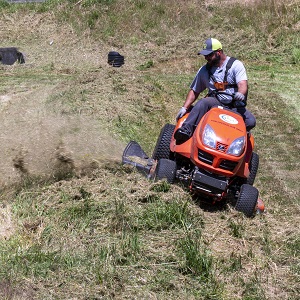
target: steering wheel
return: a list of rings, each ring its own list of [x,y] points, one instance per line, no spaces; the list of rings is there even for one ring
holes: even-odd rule
[[[218,95],[223,95],[227,96],[231,98],[230,102],[227,104],[231,104],[233,107],[238,108],[244,107],[246,106],[246,102],[242,101],[240,101],[234,100],[234,97],[235,93],[230,93],[222,91],[216,91],[215,94],[218,100],[222,103],[222,102],[218,97]]]

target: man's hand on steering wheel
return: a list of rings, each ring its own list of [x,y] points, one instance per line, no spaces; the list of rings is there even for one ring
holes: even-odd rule
[[[245,95],[239,92],[236,92],[234,95],[233,99],[236,101],[244,101],[245,99]]]
[[[177,121],[183,116],[186,114],[187,110],[185,107],[182,107],[179,111],[176,117],[176,121]]]

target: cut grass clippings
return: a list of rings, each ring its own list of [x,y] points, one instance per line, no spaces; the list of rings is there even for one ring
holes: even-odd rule
[[[8,4],[1,1],[2,46],[18,46],[25,55],[25,65],[1,66],[2,80],[0,100],[1,127],[0,176],[1,182],[0,239],[0,299],[213,299],[219,300],[244,299],[297,299],[299,280],[299,146],[299,63],[297,50],[299,46],[299,8],[294,1],[226,1],[226,6],[214,1],[121,1],[49,1],[38,4]],[[183,102],[194,75],[205,60],[197,54],[204,40],[211,35],[223,43],[225,53],[239,57],[247,66],[249,81],[249,108],[257,117],[257,126],[253,131],[260,160],[260,167],[255,183],[266,206],[266,213],[248,219],[229,204],[213,204],[192,196],[184,186],[150,181],[130,167],[121,165],[122,152],[127,142],[135,139],[150,156],[161,128],[167,123],[172,123]],[[125,64],[118,69],[107,65],[107,53],[112,50],[120,51],[125,57]]]

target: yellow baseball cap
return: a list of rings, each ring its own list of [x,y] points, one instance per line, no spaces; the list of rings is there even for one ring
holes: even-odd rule
[[[206,40],[203,47],[203,50],[199,51],[198,54],[199,55],[208,55],[217,50],[222,49],[222,45],[218,40],[213,38],[210,38]]]

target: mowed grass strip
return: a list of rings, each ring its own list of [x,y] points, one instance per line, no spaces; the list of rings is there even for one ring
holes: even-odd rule
[[[1,194],[1,218],[9,227],[2,226],[0,248],[0,296],[5,299],[171,299],[297,299],[299,278],[299,190],[298,186],[299,146],[299,120],[296,113],[299,84],[297,31],[299,11],[293,2],[254,1],[254,5],[236,4],[219,7],[215,2],[199,7],[192,1],[174,1],[158,3],[154,1],[85,1],[77,3],[61,1],[39,5],[9,6],[3,4],[3,28],[11,28],[10,35],[3,34],[3,44],[19,43],[30,52],[27,66],[2,67],[6,71],[1,89],[2,93],[16,95],[32,88],[45,89],[55,83],[57,88],[46,98],[49,111],[60,114],[67,120],[72,116],[91,117],[98,121],[106,154],[112,154],[116,147],[114,143],[106,143],[104,132],[108,132],[107,139],[118,136],[122,141],[137,140],[150,155],[161,127],[168,122],[174,122],[174,116],[183,102],[189,84],[198,68],[205,61],[196,55],[202,40],[217,33],[226,48],[226,52],[242,59],[247,65],[250,89],[249,109],[257,116],[257,126],[253,131],[261,163],[256,183],[268,212],[249,220],[229,206],[211,206],[204,203],[204,199],[194,199],[182,185],[171,186],[165,182],[153,183],[131,168],[122,167],[120,162],[102,164],[95,160],[80,171],[77,162],[70,163],[72,156],[62,156],[66,161],[56,173],[48,178],[36,178],[29,173],[21,174],[14,186],[3,186]],[[106,54],[112,47],[126,53],[125,68],[113,69],[106,67]],[[26,148],[24,152],[24,167],[30,167],[30,161],[26,159]],[[21,26],[36,18],[29,33],[28,26]],[[34,100],[37,112],[41,101],[37,95]],[[75,137],[78,128],[74,126],[68,129]],[[3,120],[7,120],[6,107],[2,105]],[[83,139],[87,148],[89,139]],[[32,59],[33,53],[40,59]],[[44,135],[36,135],[38,141]]]

